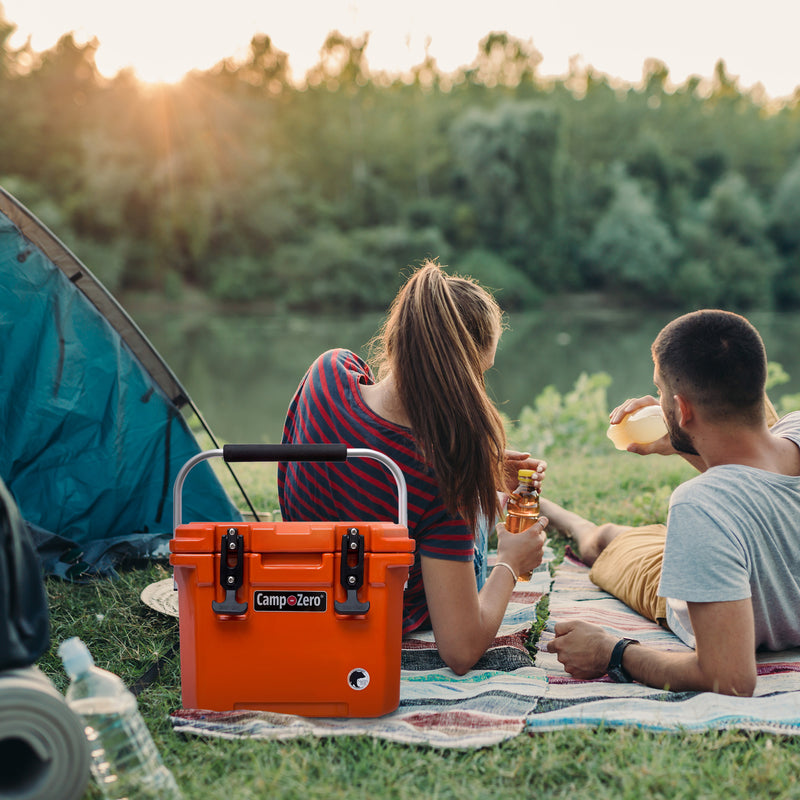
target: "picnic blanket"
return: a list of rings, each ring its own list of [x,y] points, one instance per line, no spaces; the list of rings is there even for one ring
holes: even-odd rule
[[[554,655],[546,652],[547,643],[552,640],[555,621],[577,617],[601,625],[621,636],[637,639],[647,646],[662,650],[688,651],[687,647],[673,634],[641,616],[590,582],[588,569],[569,551],[557,569],[550,597],[548,623],[539,640],[536,663],[548,676],[548,692],[527,719],[526,730],[532,732],[568,727],[609,727],[632,726],[648,730],[680,732],[730,729],[747,729],[790,735],[800,735],[800,648],[779,653],[762,653],[757,656],[757,685],[753,698],[728,697],[708,692],[667,692],[636,684],[616,684],[605,678],[580,682],[567,674]]]
[[[676,636],[640,616],[590,582],[587,568],[568,552],[552,579],[549,566],[554,554],[548,549],[545,561],[529,582],[518,583],[497,638],[473,670],[457,677],[439,658],[430,632],[415,634],[403,641],[401,672],[400,703],[397,711],[376,719],[316,719],[259,711],[214,712],[183,708],[170,715],[174,729],[180,733],[231,738],[289,739],[304,736],[364,735],[393,741],[444,748],[477,748],[497,744],[525,732],[532,733],[570,727],[632,726],[648,730],[679,732],[737,728],[791,735],[800,735],[800,649],[758,656],[758,683],[754,698],[730,698],[711,693],[672,693],[636,684],[616,684],[605,678],[582,682],[569,677],[553,654],[545,652],[556,620],[577,616],[661,650],[686,650]],[[549,594],[549,621],[539,640],[534,662],[525,644],[542,598]]]

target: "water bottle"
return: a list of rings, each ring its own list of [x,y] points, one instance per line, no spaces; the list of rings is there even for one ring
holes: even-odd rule
[[[80,638],[74,637],[64,641],[59,648],[59,653],[71,682],[66,694],[67,704],[82,718],[90,745],[92,775],[107,800],[182,800],[182,795],[172,774],[163,763],[146,725],[138,710],[136,699],[118,676],[95,666],[93,658]]]

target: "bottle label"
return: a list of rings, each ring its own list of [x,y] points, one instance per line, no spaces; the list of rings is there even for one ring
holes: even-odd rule
[[[255,591],[253,597],[253,607],[255,611],[306,612],[325,612],[327,608],[327,593],[323,591]]]

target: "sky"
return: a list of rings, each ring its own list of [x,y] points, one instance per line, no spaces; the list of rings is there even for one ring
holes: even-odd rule
[[[124,67],[133,67],[140,79],[153,82],[178,80],[190,69],[207,69],[226,57],[243,57],[253,34],[268,34],[277,48],[288,53],[293,75],[300,78],[316,61],[328,32],[335,29],[350,37],[371,33],[366,53],[370,69],[399,73],[424,60],[425,47],[447,73],[474,60],[479,40],[492,31],[503,31],[532,44],[543,56],[539,74],[557,76],[567,73],[572,57],[604,74],[633,83],[639,81],[646,58],[658,58],[668,65],[672,84],[679,85],[691,75],[710,77],[717,59],[725,59],[729,75],[737,76],[742,90],[760,83],[772,98],[788,97],[800,83],[800,47],[796,46],[800,23],[799,0],[760,0],[756,3],[738,3],[733,0],[495,0],[229,0],[213,4],[195,0],[140,0],[132,4],[115,0],[0,0],[6,19],[18,27],[10,44],[20,46],[30,37],[34,51],[48,50],[64,33],[73,32],[80,44],[96,37],[100,43],[95,59],[100,72],[110,78]]]

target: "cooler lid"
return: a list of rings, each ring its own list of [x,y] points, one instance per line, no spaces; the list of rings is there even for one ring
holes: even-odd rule
[[[232,530],[243,537],[244,551],[252,553],[287,553],[308,552],[331,553],[340,551],[342,538],[354,527],[364,539],[364,552],[372,553],[414,552],[415,542],[410,538],[406,527],[392,522],[360,522],[320,522],[192,523],[178,526],[170,543],[170,550],[174,553],[218,553],[223,536]]]

